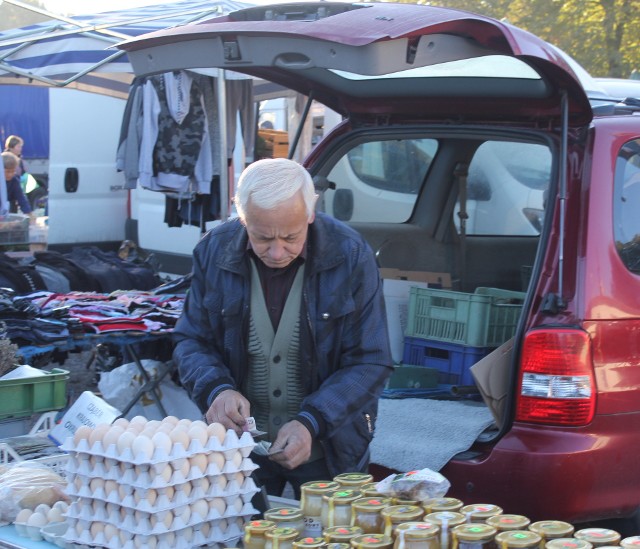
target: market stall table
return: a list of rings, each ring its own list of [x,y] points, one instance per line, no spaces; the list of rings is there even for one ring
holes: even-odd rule
[[[57,549],[56,545],[44,540],[40,541],[35,541],[29,538],[19,536],[14,525],[9,525],[0,527],[0,548],[13,549]]]

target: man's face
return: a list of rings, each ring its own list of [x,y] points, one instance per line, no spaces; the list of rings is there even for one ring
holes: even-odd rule
[[[287,266],[300,255],[306,241],[309,225],[314,218],[308,219],[304,202],[301,193],[298,193],[272,210],[260,209],[251,203],[247,206],[245,223],[250,243],[254,252],[269,268],[283,268]]]
[[[16,173],[16,168],[14,167],[12,168],[4,168],[5,180],[8,181],[14,177]]]

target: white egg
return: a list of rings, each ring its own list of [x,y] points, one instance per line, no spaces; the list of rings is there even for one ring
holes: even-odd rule
[[[192,541],[193,535],[194,532],[192,527],[187,527],[181,531],[181,537],[188,543]]]
[[[119,535],[120,542],[123,547],[125,545],[132,539],[133,535],[131,532],[124,530],[120,530]]]
[[[157,431],[151,439],[156,449],[161,451],[168,455],[171,453],[172,447],[172,440],[168,434],[162,431]]]
[[[172,486],[168,486],[164,489],[164,493],[168,500],[171,501],[174,499],[175,495],[175,488]]]
[[[241,465],[243,458],[242,454],[238,449],[236,452],[232,454],[231,459],[229,460],[233,465],[235,469],[239,469]]]
[[[183,484],[179,485],[178,490],[181,490],[186,497],[188,498],[190,495],[192,490],[192,486],[191,482],[186,482]]]
[[[52,507],[47,514],[47,518],[48,522],[60,522],[64,521],[64,517],[62,511],[58,508]]]
[[[198,469],[200,473],[204,475],[206,471],[208,464],[208,460],[206,454],[200,453],[201,454],[196,454],[189,458],[190,467]]]
[[[203,477],[200,481],[200,486],[204,493],[206,493],[209,491],[211,483],[207,477]]]
[[[51,508],[48,504],[42,503],[41,503],[34,508],[34,512],[38,512],[41,513],[46,516],[50,510]]]
[[[161,478],[162,478],[163,483],[165,484],[169,482],[173,473],[173,471],[172,467],[168,464],[167,464],[156,474]]]
[[[89,426],[83,425],[78,427],[74,435],[73,440],[75,446],[77,447],[81,440],[88,440],[92,430]]]
[[[205,522],[200,525],[200,530],[203,536],[206,538],[210,535],[211,525],[207,522]]]
[[[73,481],[74,489],[75,487],[76,492],[79,492],[81,488],[82,488],[84,484],[83,477],[77,476]]]
[[[201,422],[194,422],[187,432],[189,438],[193,441],[197,441],[202,447],[206,446],[208,439],[208,434],[206,426]]]
[[[142,501],[146,501],[150,507],[154,505],[157,499],[157,491],[154,489],[148,489],[146,490],[142,489],[138,489],[134,491],[134,500],[137,504]]]
[[[181,444],[183,450],[188,450],[190,443],[190,438],[187,432],[181,428],[177,425],[169,434],[173,445]]]
[[[126,430],[129,426],[129,421],[125,418],[120,418],[116,419],[111,425],[121,427]]]
[[[167,547],[171,547],[175,545],[176,543],[176,536],[175,532],[171,531],[163,535],[163,540]]]
[[[102,440],[104,436],[110,428],[110,424],[99,424],[94,427],[90,435],[88,440],[91,447],[98,441],[102,443]]]
[[[90,491],[95,495],[99,489],[103,489],[104,491],[104,486],[105,482],[103,479],[99,478],[93,478],[90,482],[89,487]]]
[[[167,416],[161,420],[161,424],[166,424],[175,425],[179,422],[179,418],[175,416],[170,415],[168,416]]]
[[[86,530],[83,524],[79,521],[78,521],[75,526],[76,535],[77,534],[80,538],[85,531]]]
[[[217,475],[219,476],[215,477],[215,481],[218,485],[219,490],[225,490],[228,483],[228,479],[223,475]]]
[[[27,526],[34,526],[40,528],[47,524],[47,517],[43,513],[37,512],[33,512],[27,520],[26,522]]]
[[[219,497],[211,498],[208,503],[210,508],[215,510],[220,516],[224,515],[226,508],[226,504],[223,498]]]
[[[151,439],[143,434],[139,435],[133,440],[131,448],[134,456],[137,459],[150,459],[153,455],[154,449],[154,445]]]
[[[244,505],[241,497],[239,496],[234,500],[233,505],[235,512],[236,515],[240,513]]]
[[[118,493],[120,500],[120,501],[124,501],[128,495],[130,495],[131,491],[131,487],[127,485],[122,485],[121,483],[118,488]]]
[[[216,437],[221,445],[223,444],[226,436],[226,430],[222,424],[215,422],[207,425],[207,430],[209,437]]]
[[[91,537],[95,540],[98,536],[100,534],[104,532],[105,524],[105,523],[97,521],[92,523],[90,527],[90,531]]]
[[[15,522],[21,523],[22,524],[26,524],[28,520],[33,513],[34,512],[30,509],[26,508],[19,511],[16,517]]]
[[[118,454],[122,456],[123,453],[128,449],[130,450],[134,440],[135,440],[136,436],[135,434],[129,431],[125,431],[125,432],[121,434],[117,441],[117,446]]]
[[[215,451],[208,454],[207,458],[209,463],[214,463],[218,471],[222,471],[226,460],[224,454],[220,452]]]
[[[123,427],[119,426],[114,426],[112,425],[104,435],[102,439],[103,448],[105,451],[108,450],[111,445],[116,445],[119,438],[125,431]]]
[[[181,427],[182,427],[188,430],[192,423],[192,421],[188,419],[184,418],[182,419],[180,419],[176,424],[176,426]]]
[[[114,525],[109,523],[105,525],[104,530],[104,535],[107,542],[108,542],[117,537],[118,535],[118,528]]]
[[[182,460],[177,460],[170,462],[172,467],[174,471],[178,471],[186,478],[189,474],[190,468],[190,464],[188,459],[180,459]]]
[[[199,499],[191,503],[190,507],[191,515],[196,515],[200,517],[200,520],[204,520],[207,516],[209,511],[209,507],[207,501],[203,499]]]
[[[147,420],[144,416],[140,416],[138,415],[139,416],[134,416],[129,422],[130,425],[142,425],[142,426],[146,425],[147,421]]]
[[[60,509],[61,512],[66,513],[68,509],[68,503],[64,501],[61,500],[54,503],[53,508],[58,509]]]

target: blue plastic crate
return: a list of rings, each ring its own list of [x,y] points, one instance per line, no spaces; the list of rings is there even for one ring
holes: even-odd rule
[[[470,367],[491,352],[492,348],[486,347],[476,347],[412,337],[405,337],[403,360],[404,364],[430,367],[438,370],[438,383],[450,385],[475,385],[474,379],[470,371]]]

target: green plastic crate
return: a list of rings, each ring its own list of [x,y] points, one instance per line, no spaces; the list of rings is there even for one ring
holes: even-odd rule
[[[12,417],[22,417],[42,412],[61,409],[66,405],[67,398],[66,393],[69,371],[63,369],[55,368],[43,376],[19,379],[13,379],[0,381],[0,419]]]
[[[417,389],[436,388],[438,384],[438,375],[439,373],[437,369],[423,366],[401,365],[395,368],[387,383],[387,388],[391,389],[404,388]]]
[[[473,293],[468,293],[437,289],[412,287],[410,293],[407,326],[405,336],[422,338],[475,347],[498,347],[514,335],[526,293],[522,292],[480,287]]]

